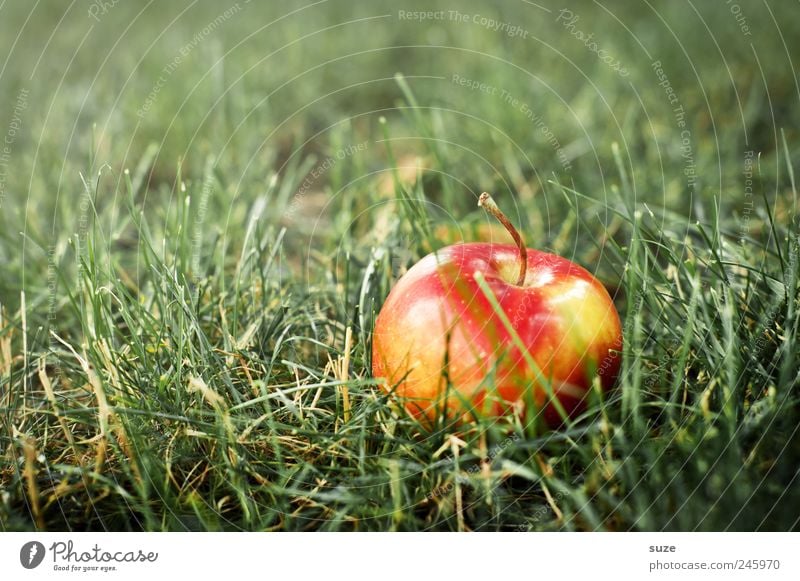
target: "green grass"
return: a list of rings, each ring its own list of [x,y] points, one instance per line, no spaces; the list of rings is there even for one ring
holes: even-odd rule
[[[559,8],[522,2],[460,3],[458,10],[522,26],[528,38],[512,37],[473,22],[400,20],[395,2],[361,5],[335,0],[273,12],[247,3],[142,6],[124,2],[92,20],[83,5],[5,3],[0,15],[0,137],[19,125],[0,172],[0,530],[797,530],[800,523],[800,364],[798,340],[798,222],[794,170],[800,156],[797,9],[790,3],[740,4],[750,35],[724,3],[575,3],[573,29],[556,20]],[[505,420],[425,433],[391,402],[371,376],[370,337],[375,315],[397,277],[429,250],[459,239],[474,239],[488,219],[475,204],[487,189],[521,229],[529,246],[556,252],[588,268],[610,289],[623,318],[625,342],[618,386],[567,429],[549,432]],[[574,33],[582,30],[626,66],[627,77],[603,63]],[[454,82],[453,75],[486,84],[473,90]]]

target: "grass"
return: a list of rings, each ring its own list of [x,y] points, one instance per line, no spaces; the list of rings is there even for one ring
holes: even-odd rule
[[[334,0],[273,13],[249,4],[117,5],[94,20],[80,7],[18,3],[0,8],[0,131],[19,125],[0,172],[0,499],[1,530],[797,530],[800,522],[800,362],[798,354],[798,227],[794,170],[799,154],[796,19],[787,3],[742,4],[749,35],[726,5],[583,3],[569,9],[580,18],[569,29],[557,9],[506,1],[495,7],[466,2],[459,11],[521,26],[529,37],[512,37],[470,20],[421,22],[400,18],[396,4],[352,5]],[[567,429],[549,432],[505,420],[422,433],[371,378],[370,336],[375,315],[397,277],[430,250],[461,239],[504,239],[475,205],[483,190],[491,191],[532,246],[566,255],[596,274],[612,291],[625,326],[619,385]],[[605,65],[574,31],[584,32],[625,65],[627,77]]]

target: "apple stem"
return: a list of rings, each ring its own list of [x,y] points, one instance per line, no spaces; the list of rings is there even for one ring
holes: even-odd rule
[[[500,221],[513,238],[519,250],[520,260],[520,270],[516,285],[522,286],[525,280],[527,269],[527,249],[518,231],[496,204],[492,197],[487,192],[483,192],[479,197],[478,206],[481,207]]]

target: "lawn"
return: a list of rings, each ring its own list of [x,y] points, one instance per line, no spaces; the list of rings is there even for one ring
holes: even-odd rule
[[[234,3],[188,2],[0,3],[0,486],[0,530],[507,531],[797,530],[800,526],[799,218],[795,175],[800,157],[800,16],[796,2],[573,2],[421,3],[324,1],[265,5],[241,0]],[[509,417],[425,430],[388,395],[371,373],[371,336],[376,315],[393,285],[422,255],[458,241],[511,241],[476,204],[487,190],[522,232],[528,246],[563,255],[591,271],[610,291],[622,319],[624,339],[618,384],[570,424],[553,431]]]

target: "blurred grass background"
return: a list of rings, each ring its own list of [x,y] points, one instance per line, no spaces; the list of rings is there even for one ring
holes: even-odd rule
[[[797,235],[792,164],[798,154],[798,7],[792,3],[594,2],[554,3],[346,3],[335,0],[269,6],[238,2],[3,3],[0,11],[0,136],[5,136],[0,185],[0,404],[2,408],[0,525],[5,529],[530,530],[797,529]],[[609,287],[625,320],[626,344],[620,388],[571,431],[541,435],[516,424],[478,425],[458,434],[465,447],[452,449],[453,429],[424,435],[385,398],[370,377],[369,339],[373,317],[396,277],[429,249],[463,239],[506,239],[474,205],[486,189],[521,227],[529,246],[557,252],[587,267]],[[341,370],[347,326],[355,336],[348,372]],[[352,417],[345,422],[341,386],[345,376],[353,399]],[[600,52],[624,66],[624,75],[601,60]],[[441,11],[434,19],[408,16],[417,11]]]

